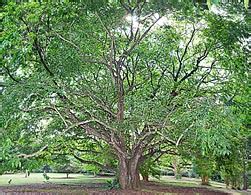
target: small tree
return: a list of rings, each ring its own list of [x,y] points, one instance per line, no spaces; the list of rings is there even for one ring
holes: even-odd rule
[[[69,174],[74,173],[80,172],[81,170],[81,164],[76,161],[73,157],[70,157],[66,155],[55,155],[51,158],[53,159],[52,166],[52,170],[57,172],[60,173],[64,173],[66,174],[66,178],[69,178]]]
[[[209,185],[209,180],[213,173],[215,169],[215,160],[211,157],[203,156],[199,156],[197,155],[195,160],[194,163],[194,169],[197,174],[200,175],[201,179],[201,184],[204,185]]]
[[[72,164],[65,164],[58,166],[56,169],[57,172],[62,173],[66,173],[66,177],[69,178],[69,174],[72,173],[76,173],[80,171],[80,169]]]

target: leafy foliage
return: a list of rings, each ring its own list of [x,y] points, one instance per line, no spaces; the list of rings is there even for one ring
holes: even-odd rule
[[[224,14],[210,10],[203,10],[189,1],[136,1],[122,2],[101,0],[94,3],[92,1],[59,3],[53,2],[9,4],[3,10],[3,26],[1,56],[3,58],[4,82],[5,87],[1,99],[3,103],[3,135],[1,147],[0,161],[6,163],[8,168],[27,166],[26,159],[30,158],[36,162],[39,155],[41,161],[50,161],[54,153],[72,155],[82,163],[95,165],[100,168],[119,169],[119,180],[122,188],[138,188],[137,175],[141,165],[144,170],[152,170],[147,160],[170,151],[180,154],[187,154],[186,147],[191,148],[194,156],[203,159],[211,155],[215,157],[231,155],[234,137],[239,134],[242,121],[237,118],[233,110],[226,105],[240,98],[247,85],[247,47],[244,43],[248,34],[247,18],[242,9],[225,6],[221,10]]]

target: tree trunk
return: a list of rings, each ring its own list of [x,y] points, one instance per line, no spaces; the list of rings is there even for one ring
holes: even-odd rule
[[[249,184],[248,176],[246,172],[243,177],[244,177],[243,180],[243,190],[247,190],[249,186],[248,184]]]
[[[149,180],[149,175],[148,174],[144,174],[143,176],[142,174],[143,180],[143,181],[148,182]]]
[[[249,183],[248,176],[247,167],[246,169],[247,166],[245,160],[244,162],[244,169],[243,173],[244,171],[243,176],[243,190],[247,190],[248,188]]]
[[[140,188],[140,178],[139,173],[138,160],[133,158],[134,159],[126,159],[122,157],[120,157],[119,160],[119,179],[120,187],[123,189],[136,189]]]
[[[225,185],[226,183],[226,188],[228,189],[230,184],[230,180],[228,176],[225,176],[224,181]]]
[[[175,157],[172,163],[173,167],[173,168],[175,179],[181,179],[182,178],[181,173],[180,164],[179,163],[179,159],[176,157]]]
[[[28,176],[28,170],[26,168],[25,173],[25,178],[29,177]]]
[[[202,175],[201,180],[202,178],[202,183],[200,184],[205,185],[209,185],[209,177],[206,175]]]
[[[245,142],[245,149],[243,153],[244,153],[243,158],[243,190],[247,190],[249,186],[248,173],[248,155],[249,157],[248,152],[248,140],[243,141]]]

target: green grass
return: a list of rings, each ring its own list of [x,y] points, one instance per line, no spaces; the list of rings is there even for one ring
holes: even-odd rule
[[[108,182],[106,181],[112,179],[112,177],[97,177],[80,174],[70,174],[68,179],[67,177],[66,179],[66,174],[58,173],[48,173],[49,178],[50,176],[49,182],[53,184],[79,185],[81,184],[83,185],[88,184],[86,185],[97,184],[104,184]],[[25,178],[25,174],[23,173],[21,174],[10,174],[0,175],[0,186],[13,186],[17,185],[38,184],[42,184],[47,181],[44,178],[42,173],[31,173],[31,175],[27,178]],[[183,177],[182,179],[178,180],[177,181],[174,177],[168,176],[162,176],[160,180],[155,179],[151,177],[151,181],[154,181],[159,182],[163,184],[175,186],[180,187],[206,187],[200,185],[201,180],[200,179],[192,178],[187,178]],[[233,190],[226,189],[224,184],[216,182],[214,182],[210,181],[211,186],[207,187],[208,188],[216,190],[220,190],[231,193],[235,195],[245,195],[250,193],[250,191],[248,192],[244,192]],[[9,185],[8,182],[11,178],[13,180],[12,181]]]
[[[183,178],[178,180],[171,176],[162,176],[159,180],[152,178],[152,180],[163,184],[175,186],[180,187],[192,187],[196,188],[200,187],[207,188],[214,190],[219,190],[230,193],[233,195],[244,195],[251,194],[250,191],[250,190],[247,192],[240,191],[238,190],[226,189],[226,185],[223,183],[216,182],[214,181],[210,181],[210,186],[205,186],[201,185],[201,179],[197,178],[191,178],[181,177]]]
[[[66,179],[66,174],[58,173],[48,173],[47,175],[50,177],[49,182],[57,184],[69,184],[74,185],[85,184],[102,183],[106,183],[107,181],[108,180],[113,178],[109,177],[97,177],[80,174],[70,174],[68,179],[67,177]],[[21,173],[23,174],[9,174],[1,175],[0,178],[0,186],[20,185],[35,184],[40,184],[46,182],[44,178],[42,173],[31,173],[30,177],[25,178],[25,174]],[[12,180],[10,184],[8,184],[8,182],[11,178]]]
[[[154,179],[154,178],[151,180],[165,184],[176,186],[185,187],[201,187],[201,180],[196,178],[190,178],[182,177],[182,179],[175,179],[175,177],[171,176],[161,176],[160,180]],[[216,187],[216,186],[221,187],[225,187],[225,185],[217,182],[210,182],[210,184]]]

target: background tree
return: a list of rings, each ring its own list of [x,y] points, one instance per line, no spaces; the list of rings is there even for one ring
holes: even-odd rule
[[[61,158],[59,158],[55,159],[55,160],[52,166],[54,172],[55,171],[59,173],[64,173],[66,174],[66,178],[69,178],[69,174],[72,173],[78,173],[82,171],[82,169],[79,163],[78,163],[69,157],[65,156],[61,156]]]

